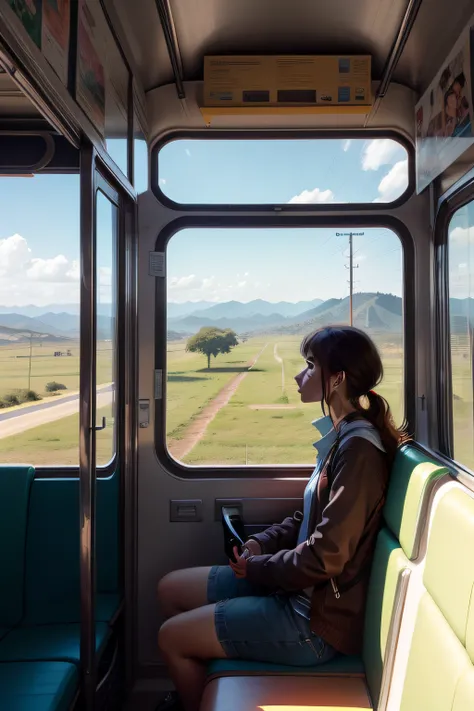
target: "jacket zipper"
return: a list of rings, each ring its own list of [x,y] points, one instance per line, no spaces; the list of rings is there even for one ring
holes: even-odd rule
[[[340,599],[340,593],[336,583],[334,579],[332,577],[330,580],[333,591],[336,599]]]

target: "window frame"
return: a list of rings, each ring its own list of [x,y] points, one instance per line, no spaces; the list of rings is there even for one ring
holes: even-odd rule
[[[190,131],[175,131],[167,134],[152,145],[151,152],[151,190],[160,203],[170,209],[182,212],[235,212],[236,208],[251,212],[277,211],[281,213],[322,212],[342,212],[379,211],[383,209],[394,209],[404,204],[414,194],[416,186],[415,151],[413,144],[404,136],[396,131],[364,130],[324,130],[320,131],[308,130],[302,131],[220,130],[205,129]],[[190,140],[310,140],[391,139],[400,144],[407,151],[408,167],[408,187],[395,201],[384,203],[323,203],[293,204],[283,203],[259,204],[179,203],[166,196],[161,189],[159,182],[159,152],[164,146],[175,141],[184,139]]]
[[[96,479],[111,479],[119,469],[120,463],[123,459],[123,438],[121,434],[124,430],[124,412],[121,406],[124,390],[124,364],[120,354],[119,344],[124,338],[123,300],[120,299],[120,292],[124,283],[124,255],[121,246],[125,232],[125,217],[127,194],[122,190],[121,183],[117,176],[110,171],[99,155],[94,149],[93,154],[92,183],[91,188],[93,192],[93,212],[90,216],[84,213],[82,202],[82,182],[84,177],[80,170],[78,174],[81,182],[80,189],[80,219],[85,221],[92,220],[92,226],[87,225],[89,231],[93,230],[95,245],[96,235],[96,211],[97,191],[102,192],[118,209],[116,242],[115,247],[116,253],[116,290],[117,296],[115,312],[116,318],[115,338],[116,358],[116,380],[114,438],[114,457],[105,465],[96,465]],[[79,461],[77,465],[59,465],[50,464],[41,466],[31,463],[35,470],[35,479],[67,479],[78,480],[80,468]],[[78,453],[79,451],[79,430],[78,432]],[[80,257],[82,263],[82,250]]]
[[[474,201],[474,168],[441,197],[438,203],[435,227],[435,293],[436,315],[435,322],[436,362],[437,373],[442,374],[436,380],[437,402],[438,453],[455,464],[460,471],[462,478],[467,478],[471,489],[473,485],[474,469],[469,468],[466,464],[457,460],[454,455],[454,427],[451,348],[450,313],[449,246],[449,229],[452,219],[457,211]],[[447,378],[442,377],[447,372]]]
[[[405,424],[409,432],[415,432],[416,418],[415,316],[414,242],[411,233],[400,219],[389,215],[299,217],[249,216],[235,214],[231,216],[184,216],[173,220],[163,227],[156,238],[155,251],[166,253],[167,246],[172,237],[184,229],[197,228],[303,228],[388,228],[400,239],[403,257],[403,283],[402,300],[403,306],[404,386]],[[167,447],[166,432],[167,353],[165,349],[167,328],[167,277],[155,279],[155,370],[162,370],[162,398],[154,400],[154,444],[156,456],[166,472],[180,479],[189,480],[212,479],[254,479],[307,478],[313,469],[312,465],[217,465],[187,465],[177,461],[170,454]]]

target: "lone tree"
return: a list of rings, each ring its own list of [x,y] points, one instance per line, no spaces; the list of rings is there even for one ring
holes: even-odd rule
[[[229,353],[234,346],[238,345],[238,341],[235,332],[229,329],[221,329],[213,327],[202,327],[200,331],[189,339],[186,346],[186,350],[190,352],[198,352],[207,356],[208,366],[210,370],[210,358],[212,354],[215,358],[220,353],[225,354]]]

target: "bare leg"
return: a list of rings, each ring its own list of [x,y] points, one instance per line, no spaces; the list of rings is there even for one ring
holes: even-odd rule
[[[165,622],[159,633],[159,645],[166,662],[169,672],[186,711],[198,711],[205,684],[206,674],[206,662],[210,659],[227,657],[217,637],[214,620],[215,616],[215,605],[207,605],[174,617]]]
[[[165,576],[158,584],[158,598],[160,607],[163,614],[167,619],[179,614],[208,604],[207,589],[208,579],[211,567],[197,567],[175,571]]]

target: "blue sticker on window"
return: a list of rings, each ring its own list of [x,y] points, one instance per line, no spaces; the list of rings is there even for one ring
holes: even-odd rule
[[[339,61],[339,73],[346,73],[344,74],[350,73],[350,59],[346,58],[340,58]]]
[[[350,87],[339,87],[338,90],[338,101],[341,102],[349,102],[350,100]]]

